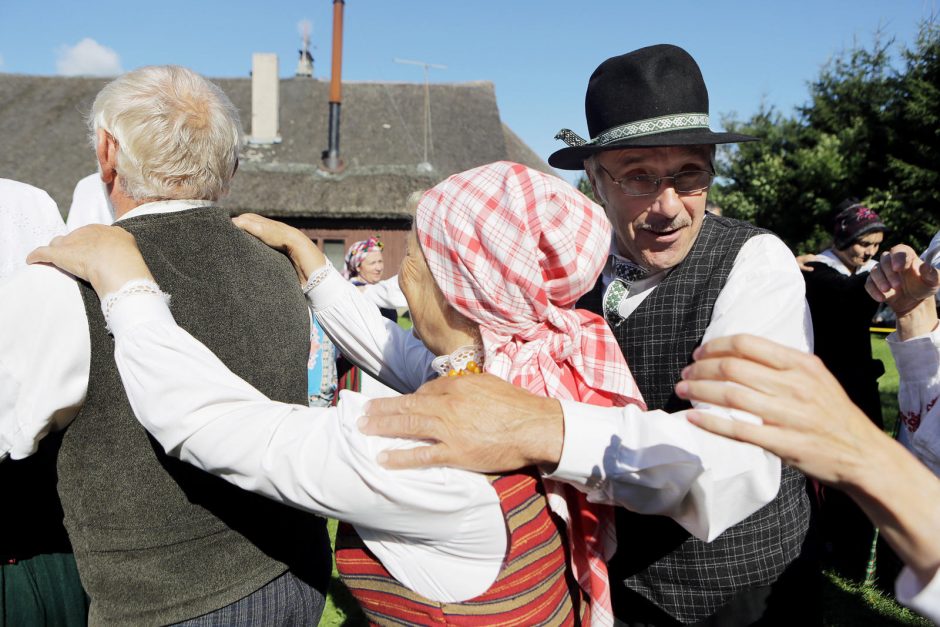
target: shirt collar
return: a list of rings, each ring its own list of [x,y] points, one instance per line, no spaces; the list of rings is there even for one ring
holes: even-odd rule
[[[197,208],[209,207],[214,205],[214,202],[209,200],[165,200],[145,203],[136,207],[119,218],[114,222],[119,222],[125,219],[147,215],[166,213],[172,213]]]
[[[842,261],[836,254],[834,250],[830,248],[817,255],[816,261],[824,264],[834,269],[844,276],[852,276],[852,272],[848,269]],[[876,260],[871,259],[856,270],[856,274],[870,272],[876,264]]]

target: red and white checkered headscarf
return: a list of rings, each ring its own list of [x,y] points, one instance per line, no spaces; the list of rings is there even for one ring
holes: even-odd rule
[[[417,208],[415,222],[417,236],[433,277],[450,305],[479,325],[485,356],[483,369],[538,395],[602,405],[644,404],[614,336],[601,316],[572,308],[579,297],[592,288],[606,260],[610,241],[610,226],[603,209],[562,180],[515,163],[497,162],[452,176],[424,194]],[[546,480],[553,509],[567,519],[575,573],[592,600],[592,623],[611,624],[612,616],[605,560],[616,547],[611,508],[588,503],[581,492]]]

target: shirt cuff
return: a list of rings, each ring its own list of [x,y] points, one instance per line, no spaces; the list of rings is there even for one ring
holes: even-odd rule
[[[612,423],[601,416],[607,415],[596,407],[562,399],[561,403],[564,419],[564,437],[562,453],[557,468],[547,478],[583,485],[592,490],[599,488],[605,479],[604,470],[598,462],[606,459],[605,453],[612,445],[614,432]]]
[[[112,335],[116,338],[129,329],[140,324],[154,324],[165,323],[176,326],[176,323],[162,293],[134,293],[124,295],[112,304],[108,316],[108,322]]]
[[[902,341],[898,339],[897,332],[893,332],[886,338],[896,363],[900,379],[906,381],[924,381],[933,379],[940,368],[940,326],[929,334]]]
[[[936,622],[940,616],[940,573],[936,573],[930,581],[924,586],[909,567],[904,567],[895,583],[895,589],[896,597],[899,602]]]
[[[345,290],[352,286],[341,274],[332,268],[325,277],[314,287],[307,292],[307,298],[313,311],[315,312],[324,310],[329,308],[341,300]]]

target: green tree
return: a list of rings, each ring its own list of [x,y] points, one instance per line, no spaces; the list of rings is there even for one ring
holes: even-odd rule
[[[722,149],[718,164],[719,179],[712,193],[728,214],[776,231],[796,252],[817,251],[827,244],[830,219],[839,201],[854,195],[878,212],[891,230],[888,242],[905,242],[922,249],[940,226],[940,173],[940,30],[935,20],[923,23],[913,48],[900,50],[901,68],[891,65],[895,41],[882,42],[878,36],[870,48],[855,48],[827,63],[810,87],[810,101],[789,117],[766,105],[748,121],[723,120],[727,129],[754,135],[763,140]]]

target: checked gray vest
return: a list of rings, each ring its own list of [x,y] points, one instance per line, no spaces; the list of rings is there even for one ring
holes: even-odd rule
[[[621,580],[625,586],[641,594],[684,624],[707,618],[742,590],[772,583],[799,554],[809,524],[809,503],[802,474],[784,465],[779,495],[770,503],[708,544],[697,540],[668,517],[639,515],[617,507],[617,532],[620,550],[610,563],[610,581]],[[713,307],[743,244],[755,235],[767,232],[743,222],[707,214],[698,237],[685,260],[671,272],[627,319],[611,327],[650,410],[661,409],[671,413],[690,407],[672,391],[682,369],[692,361],[691,353],[700,343],[711,318]],[[603,287],[600,278],[594,289],[580,300],[577,306],[599,313]],[[630,621],[629,610],[615,607],[620,619]]]
[[[87,398],[76,419],[66,428],[58,455],[59,492],[81,579],[91,599],[90,624],[149,625],[173,623],[212,612],[251,594],[288,570],[325,594],[332,565],[324,520],[247,492],[165,454],[133,416],[113,358],[114,343],[107,331],[95,292],[82,283],[81,290],[89,322],[91,363]],[[177,322],[214,352],[228,367],[270,398],[306,405],[306,365],[309,349],[309,322],[306,306],[289,261],[233,226],[226,210],[203,208],[179,212],[142,216],[121,221],[120,226],[131,232],[160,287],[172,296],[172,311]]]

